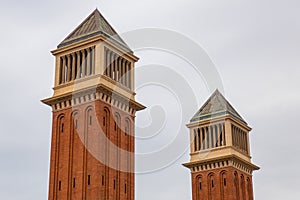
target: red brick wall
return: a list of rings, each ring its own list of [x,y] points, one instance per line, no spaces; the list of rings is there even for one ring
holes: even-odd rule
[[[65,200],[70,199],[74,200],[81,199],[93,200],[97,199],[112,200],[110,199],[134,200],[134,157],[132,153],[134,152],[134,118],[126,113],[111,107],[111,106],[98,100],[98,101],[55,112],[53,112],[53,121],[51,151],[50,166],[49,200],[54,200],[58,199]],[[107,117],[104,108],[108,111]],[[116,125],[114,119],[118,119]],[[130,129],[128,126],[127,120],[129,121]],[[119,117],[115,118],[116,112]],[[127,129],[127,134],[124,133]]]
[[[252,176],[242,172],[232,167],[226,167],[218,169],[210,170],[202,172],[198,172],[192,173],[192,190],[193,200],[253,200],[252,180]]]

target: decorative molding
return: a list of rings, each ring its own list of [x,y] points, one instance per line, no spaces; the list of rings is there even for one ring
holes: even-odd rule
[[[252,172],[259,169],[260,168],[239,158],[235,156],[227,156],[229,157],[225,157],[217,159],[210,160],[201,162],[202,161],[193,162],[182,164],[186,167],[190,168],[190,169],[192,173],[197,172],[201,172],[206,171],[223,168],[226,167],[233,167],[247,174],[252,175]]]
[[[81,91],[77,91],[73,93],[47,99],[41,101],[51,106],[54,112],[74,107],[87,103],[95,102],[95,101],[99,100],[125,112],[129,114],[134,116],[136,111],[144,109],[146,107],[130,99],[126,98],[118,93],[113,91],[109,88],[102,85],[98,85],[97,87],[86,89]]]

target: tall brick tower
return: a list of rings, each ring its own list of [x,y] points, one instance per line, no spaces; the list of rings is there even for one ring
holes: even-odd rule
[[[54,90],[53,96],[42,101],[52,107],[53,113],[52,137],[50,165],[49,200],[126,200],[134,200],[134,140],[135,112],[145,107],[135,101],[134,82],[134,64],[138,59],[110,25],[103,17],[97,9],[85,19],[68,37],[59,44],[57,49],[52,52],[56,59]]]
[[[192,192],[193,200],[253,200],[252,171],[260,169],[251,162],[249,136],[249,132],[251,129],[242,118],[217,89],[194,116],[187,126],[190,130],[191,145],[190,148],[190,162],[183,164],[191,170],[192,184]]]

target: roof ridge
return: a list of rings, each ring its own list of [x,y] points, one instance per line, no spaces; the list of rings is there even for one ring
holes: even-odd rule
[[[192,118],[191,121],[196,121],[203,118],[204,119],[208,117],[213,116],[216,114],[224,115],[225,114],[230,114],[237,118],[245,123],[246,123],[244,120],[238,113],[234,108],[222,94],[217,88],[212,94],[205,102]]]
[[[236,114],[238,118],[239,116],[242,120],[242,118],[239,114],[231,104],[223,95],[222,93],[218,91],[219,92],[219,96],[220,94],[221,96],[226,102],[229,107],[231,107],[232,110],[236,112],[234,113],[232,114]]]
[[[128,46],[115,30],[103,16],[98,9],[97,7],[88,17],[84,19],[82,23],[75,28],[75,30],[70,33],[58,46],[58,48],[89,38],[101,34],[126,48],[127,49],[131,52],[130,48]]]
[[[62,43],[66,40],[72,35],[78,31],[83,25],[84,24],[86,23],[88,19],[90,19],[97,9],[93,12],[80,23],[75,29],[76,30],[74,30],[69,34],[68,35],[63,41]]]
[[[99,19],[101,16],[101,15],[98,9],[96,7],[96,11],[95,9],[94,13],[99,15]],[[97,28],[100,29],[101,25],[100,26],[100,21],[96,21]]]
[[[122,38],[121,38],[117,32],[110,24],[106,19],[96,7],[95,13],[96,11],[100,16],[100,18],[106,22],[106,25],[107,23],[112,30],[114,34],[115,35],[112,35],[113,38],[121,40],[121,43],[122,41],[125,45],[126,44]],[[100,27],[100,22],[99,25]]]
[[[201,109],[202,111],[211,100],[213,96],[214,96],[216,92],[219,92],[217,88],[212,94],[205,102],[195,114],[192,118],[196,117],[199,113],[200,115]]]

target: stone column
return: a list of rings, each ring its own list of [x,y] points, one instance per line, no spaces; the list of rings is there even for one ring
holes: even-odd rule
[[[134,83],[134,79],[135,75],[134,68],[134,62],[130,62],[130,89],[134,91],[134,86],[135,88]]]
[[[194,137],[195,141],[195,147],[196,151],[199,151],[200,149],[199,141],[200,141],[198,130],[199,129],[194,129],[195,139]]]
[[[222,146],[223,138],[222,128],[222,124],[218,124],[216,128],[217,128],[218,143],[218,146]]]
[[[200,128],[200,130],[201,136],[200,136],[202,143],[201,149],[199,150],[204,149],[205,149],[205,130],[202,128]]]
[[[211,126],[212,134],[212,148],[215,148],[216,146],[217,141],[216,132],[215,125],[213,125]]]
[[[66,82],[70,81],[71,77],[71,66],[72,68],[71,63],[71,56],[69,55],[67,55],[67,75]]]
[[[86,51],[87,52],[86,57],[86,76],[89,76],[91,73],[91,57],[90,59],[91,55],[91,52],[89,47]]]
[[[231,122],[229,120],[225,120],[225,131],[226,145],[229,146],[233,146],[232,137]]]
[[[76,58],[75,60],[76,54],[74,53],[71,54],[72,58],[72,75],[71,80],[75,80],[76,72]]]
[[[60,84],[61,71],[62,61],[61,63],[61,58],[58,56],[56,56],[56,60],[55,63],[56,61],[55,68],[55,77],[54,86],[56,86]]]
[[[109,69],[108,68],[109,73],[109,77],[113,79],[113,65],[114,59],[113,52],[110,52],[110,56]]]
[[[63,61],[62,64],[63,62],[62,66],[61,75],[61,83],[65,83],[65,77],[66,79],[65,72],[66,74],[65,70],[66,62],[66,57],[64,56],[62,57]]]
[[[209,139],[210,141],[209,135],[209,131],[208,127],[205,127],[205,140],[206,146],[205,144],[206,148],[204,149],[208,149],[209,147]]]
[[[80,51],[82,52],[82,77],[85,77],[86,75],[86,70],[87,66],[86,61],[86,51],[84,50]]]
[[[126,68],[125,69],[126,73],[125,78],[125,83],[126,87],[130,88],[129,87],[129,72],[130,74],[129,67],[129,63],[127,60],[126,64]]]
[[[120,56],[118,59],[118,81],[120,82],[122,75],[121,76],[122,66],[122,59]]]
[[[77,53],[76,51],[77,59],[77,67],[76,65],[77,69],[77,73],[75,79],[77,78],[81,78],[81,74],[82,68],[80,56],[80,51],[78,51]]]
[[[201,149],[202,142],[201,137],[201,128],[199,128],[197,129],[198,139],[198,151],[202,150]]]
[[[128,86],[131,90],[132,88],[132,86],[133,82],[132,84],[133,80],[133,73],[132,62],[129,62],[129,71],[128,72],[129,76],[128,80],[129,78],[128,82]]]
[[[249,136],[249,132],[246,132],[246,136],[247,142],[246,140],[247,144],[247,151],[249,152],[247,152],[249,156],[250,154],[250,145]]]
[[[91,61],[92,65],[92,72],[91,72],[94,76],[95,72],[95,47],[92,47],[92,57],[91,55],[92,59],[92,63]]]
[[[194,130],[190,128],[190,152],[194,152],[195,150],[195,144],[196,146],[195,139],[196,141],[195,136],[195,131]]]
[[[124,59],[122,59],[122,69],[121,78],[122,76],[121,80],[122,78],[121,82],[125,87],[126,84],[125,83],[126,69],[126,60]]]
[[[96,45],[95,50],[95,74],[99,74],[103,75],[106,68],[105,64],[107,63],[107,51],[108,50],[104,51],[104,46],[102,42],[101,43]]]

